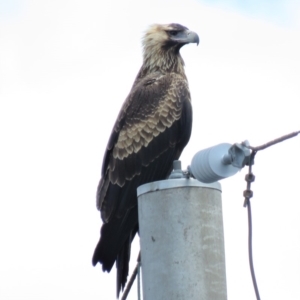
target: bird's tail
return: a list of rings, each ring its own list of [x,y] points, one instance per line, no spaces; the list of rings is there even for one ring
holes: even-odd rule
[[[133,218],[127,218],[128,222],[121,219],[117,219],[113,220],[108,223],[102,225],[101,230],[101,234],[100,239],[94,251],[92,262],[94,266],[99,262],[102,266],[103,271],[110,272],[116,260],[117,276],[117,298],[121,290],[123,290],[127,281],[129,266],[131,243],[135,235],[138,230],[138,224],[132,224],[128,221],[135,219]]]

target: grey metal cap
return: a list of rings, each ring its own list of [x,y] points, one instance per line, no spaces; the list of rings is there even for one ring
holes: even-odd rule
[[[159,190],[171,189],[175,188],[184,187],[200,187],[219,190],[221,192],[222,192],[221,185],[219,182],[207,183],[203,183],[195,179],[191,178],[188,179],[184,178],[179,178],[177,179],[170,179],[152,182],[145,184],[142,185],[137,188],[137,196],[139,197],[140,195]]]

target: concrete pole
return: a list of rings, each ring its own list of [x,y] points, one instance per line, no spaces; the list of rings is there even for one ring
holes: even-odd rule
[[[138,187],[139,227],[141,249],[143,300],[173,300],[177,299],[184,300],[227,300],[225,265],[224,241],[221,196],[221,187],[219,183],[205,184],[193,179],[171,179],[147,184]]]

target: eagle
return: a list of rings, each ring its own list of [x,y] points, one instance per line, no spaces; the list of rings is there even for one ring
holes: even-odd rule
[[[149,27],[142,40],[143,48],[143,63],[136,77],[131,90],[122,107],[116,121],[107,145],[103,160],[101,178],[98,186],[96,199],[97,207],[100,211],[103,224],[100,231],[100,239],[94,251],[92,262],[94,266],[99,262],[102,266],[103,271],[110,272],[115,262],[117,270],[117,299],[127,280],[129,265],[131,244],[138,230],[137,187],[146,183],[166,179],[172,171],[173,161],[178,159],[190,138],[192,127],[192,111],[191,100],[187,78],[184,69],[184,62],[180,54],[181,47],[190,43],[200,44],[198,34],[177,23],[167,24],[168,25],[155,24]]]

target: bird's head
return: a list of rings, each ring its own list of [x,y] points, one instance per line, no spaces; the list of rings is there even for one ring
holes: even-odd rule
[[[187,27],[174,23],[164,25],[158,24],[151,25],[145,33],[143,40],[144,63],[154,66],[157,62],[158,64],[162,63],[161,58],[174,61],[174,56],[179,56],[179,51],[181,47],[185,45],[190,43],[194,43],[199,44],[199,37],[196,32],[190,31]]]
[[[144,48],[155,47],[155,48],[159,47],[165,49],[173,48],[177,52],[183,45],[190,43],[195,43],[199,44],[199,37],[196,32],[190,31],[187,27],[174,23],[163,25],[159,24],[155,24],[149,27],[144,36],[143,41]]]

